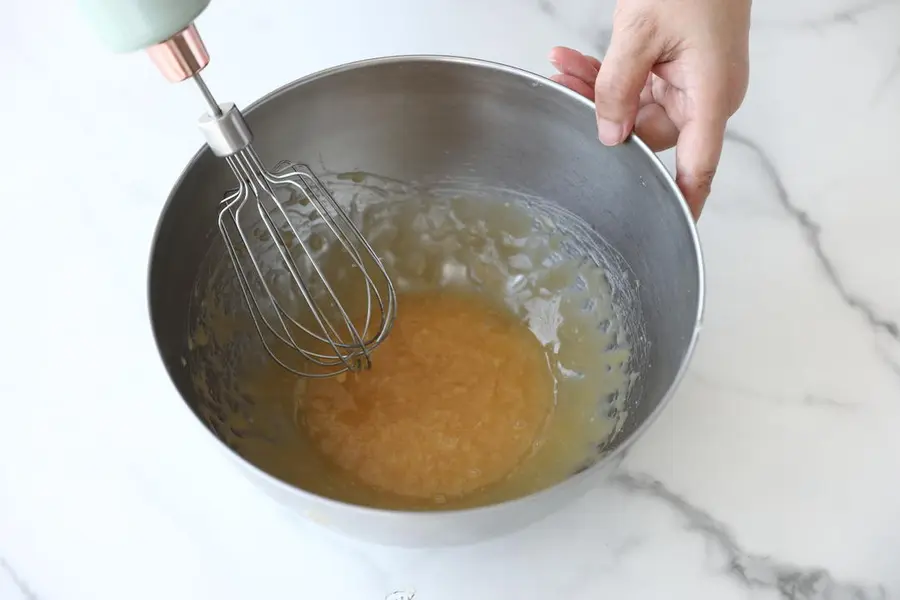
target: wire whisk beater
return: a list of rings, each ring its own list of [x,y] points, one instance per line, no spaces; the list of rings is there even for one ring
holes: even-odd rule
[[[396,313],[396,292],[383,264],[359,230],[322,183],[308,167],[283,160],[272,171],[266,169],[250,144],[225,159],[239,182],[238,188],[222,201],[218,224],[255,326],[268,353],[286,369],[305,377],[322,377],[371,367],[371,351],[388,336]]]
[[[396,291],[382,263],[360,231],[323,184],[308,167],[284,161],[269,171],[252,146],[253,136],[239,109],[233,103],[218,104],[200,75],[210,59],[193,23],[171,37],[147,49],[150,55],[165,76],[172,82],[194,79],[210,110],[198,123],[212,152],[226,161],[237,179],[237,188],[222,200],[217,223],[254,325],[268,354],[285,369],[305,377],[326,377],[371,367],[373,350],[387,338],[396,316]]]
[[[208,101],[211,112],[199,122],[214,153],[224,158],[237,179],[238,187],[222,201],[217,224],[234,267],[243,296],[267,353],[284,368],[304,377],[325,377],[371,367],[371,351],[387,338],[396,314],[396,291],[380,259],[338,202],[308,167],[283,160],[273,170],[266,169],[251,143],[253,137],[239,110],[232,104],[217,105],[199,75],[193,77]]]

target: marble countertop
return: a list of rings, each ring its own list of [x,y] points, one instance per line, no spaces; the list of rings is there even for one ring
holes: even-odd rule
[[[203,105],[192,86],[168,87],[141,56],[107,56],[73,20],[71,2],[14,0],[0,23],[0,111],[5,117],[2,265],[4,276],[0,448],[0,597],[4,600],[299,598],[455,600],[564,598],[873,600],[900,597],[900,196],[894,135],[900,136],[900,2],[881,0],[756,0],[752,41],[752,80],[746,103],[731,124],[720,173],[700,227],[708,268],[708,315],[696,358],[673,403],[634,448],[613,480],[565,511],[512,536],[471,547],[421,551],[376,548],[335,537],[275,506],[250,485],[188,419],[156,356],[145,311],[145,263],[155,221],[169,188],[201,140],[192,123]],[[335,63],[387,53],[452,53],[495,59],[549,75],[546,53],[556,43],[603,53],[613,5],[605,0],[333,0],[324,3],[215,1],[199,24],[214,57],[206,79],[218,96],[244,104],[287,81]]]

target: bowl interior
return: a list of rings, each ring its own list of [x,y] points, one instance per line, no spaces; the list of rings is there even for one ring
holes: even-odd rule
[[[584,457],[587,469],[631,438],[669,396],[692,349],[702,299],[700,259],[693,227],[671,180],[642,144],[633,140],[613,149],[597,142],[591,104],[543,79],[501,66],[465,60],[416,57],[375,61],[343,67],[292,84],[263,100],[246,113],[264,163],[271,165],[285,159],[307,164],[322,177],[340,202],[362,194],[397,197],[426,194],[513,201],[530,206],[530,212],[573,239],[561,251],[569,256],[588,256],[603,269],[620,333],[632,352],[624,368],[631,376],[629,387],[597,400],[598,408],[618,421],[615,432]],[[217,366],[198,379],[196,324],[199,295],[230,265],[216,226],[220,200],[236,183],[225,163],[205,150],[195,158],[175,188],[159,224],[150,266],[150,308],[153,327],[165,365],[184,400],[218,438],[240,453],[246,436],[277,437],[279,425],[234,421],[253,399],[229,392],[247,356],[261,356],[246,320],[235,337],[241,343],[215,348]],[[224,296],[219,311],[239,315],[244,309],[236,287]]]

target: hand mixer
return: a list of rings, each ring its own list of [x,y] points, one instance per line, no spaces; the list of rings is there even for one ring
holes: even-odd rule
[[[237,180],[237,188],[222,200],[217,223],[256,329],[269,355],[283,367],[303,377],[325,377],[371,367],[371,352],[387,337],[396,315],[396,292],[384,266],[365,238],[315,174],[306,166],[283,160],[273,171],[266,168],[252,145],[252,134],[239,109],[232,103],[218,104],[199,73],[209,63],[209,55],[193,23],[211,0],[79,0],[83,13],[106,46],[119,53],[145,49],[164,76],[173,83],[193,78],[210,110],[200,118],[199,125],[213,154],[225,159]],[[352,264],[352,275],[359,278],[365,299],[364,314],[352,318],[318,260],[305,226],[310,215],[301,221],[287,206],[292,202],[312,208],[322,230],[331,238],[325,243],[339,244]],[[253,240],[254,232],[245,225],[248,210],[265,229],[280,260],[276,268],[290,289],[269,282],[270,265],[265,265]]]

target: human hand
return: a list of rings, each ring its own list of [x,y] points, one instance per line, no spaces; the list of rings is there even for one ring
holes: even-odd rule
[[[748,51],[751,0],[619,0],[614,17],[611,41],[604,62],[571,49],[558,46],[551,51],[550,60],[559,73],[551,79],[596,102],[599,139],[606,145],[620,144],[633,130],[656,152],[676,146],[676,180],[696,220],[699,216],[710,190],[722,149],[726,123],[744,100],[749,76]]]

